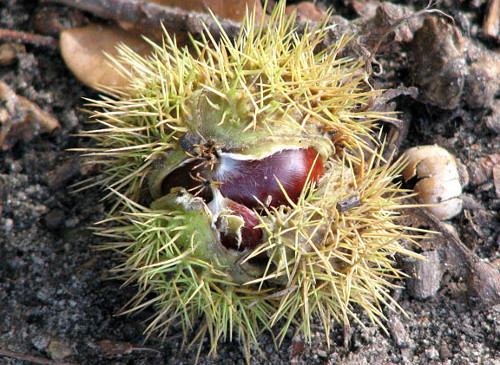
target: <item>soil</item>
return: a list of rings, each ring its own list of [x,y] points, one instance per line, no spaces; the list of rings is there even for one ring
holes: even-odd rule
[[[27,45],[26,51],[19,54],[15,63],[0,67],[0,78],[14,90],[57,118],[62,127],[58,135],[38,135],[28,142],[21,141],[0,154],[0,364],[193,364],[197,358],[196,351],[182,347],[182,334],[171,333],[164,339],[144,336],[145,322],[151,312],[130,316],[117,314],[136,292],[132,286],[125,287],[108,272],[117,262],[113,254],[94,249],[101,242],[92,232],[92,225],[105,217],[105,204],[100,200],[104,194],[98,187],[81,191],[71,186],[83,180],[79,154],[68,150],[87,146],[89,142],[77,134],[87,128],[83,97],[97,98],[97,93],[81,84],[68,70],[57,50]],[[264,334],[259,338],[261,351],[252,348],[251,364],[260,364],[500,364],[500,305],[484,307],[471,300],[460,277],[451,268],[445,272],[438,294],[425,300],[416,300],[403,286],[394,293],[406,314],[387,312],[388,333],[365,319],[364,327],[355,323],[346,334],[339,324],[332,328],[330,348],[319,325],[314,328],[313,344],[309,345],[291,331],[277,352],[270,335]],[[487,118],[499,118],[491,104],[472,107],[462,97],[452,109],[444,109],[425,100],[400,98],[398,108],[411,125],[404,147],[436,143],[453,153],[471,173],[479,168],[480,159],[500,151],[500,137]],[[499,193],[495,191],[495,181],[491,174],[478,184],[469,184],[464,188],[465,210],[451,221],[464,243],[480,257],[490,262],[500,259]],[[445,0],[436,6],[455,18],[458,29],[469,37],[476,46],[489,52],[498,52],[498,39],[481,36],[480,27],[487,8],[486,1]],[[3,0],[0,4],[0,28],[34,32],[34,16],[39,1],[25,0]],[[380,79],[382,85],[412,85],[410,63],[406,49],[401,47],[380,58],[386,71]],[[198,364],[245,364],[245,355],[238,341],[220,344],[217,357],[208,357],[208,345],[201,349]],[[334,3],[337,13],[351,19],[359,18],[359,6],[370,2],[356,2],[358,8],[347,1],[340,0]],[[493,103],[498,101],[498,89],[493,94]],[[416,3],[414,8],[421,9],[426,3]],[[350,340],[345,348],[345,335]]]

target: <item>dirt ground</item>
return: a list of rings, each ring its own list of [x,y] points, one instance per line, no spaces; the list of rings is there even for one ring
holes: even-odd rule
[[[0,79],[14,90],[57,118],[62,128],[57,135],[39,134],[29,141],[21,141],[0,154],[0,364],[193,364],[197,351],[182,349],[182,335],[173,333],[164,339],[144,337],[145,321],[151,313],[147,311],[135,316],[116,316],[134,294],[134,287],[121,288],[121,281],[112,278],[109,271],[117,262],[112,253],[96,251],[92,246],[100,243],[88,228],[104,217],[105,205],[100,200],[103,194],[96,188],[77,193],[70,186],[86,178],[81,175],[78,154],[67,150],[88,145],[89,141],[75,135],[87,128],[83,97],[97,98],[96,92],[82,85],[68,70],[56,49],[26,45],[13,64],[0,67]],[[335,325],[331,335],[332,346],[328,348],[321,326],[314,328],[313,343],[309,346],[291,332],[277,352],[270,335],[260,337],[261,352],[252,348],[252,364],[500,364],[500,305],[484,307],[471,300],[467,294],[461,277],[445,266],[439,292],[429,299],[417,300],[403,287],[394,293],[406,314],[387,312],[389,333],[366,321],[366,328],[355,324],[348,333],[349,347],[344,348],[344,330]],[[451,108],[429,101],[431,97],[404,97],[397,100],[403,118],[411,122],[409,133],[403,147],[438,143],[453,153],[469,171],[470,181],[464,188],[465,211],[451,220],[463,242],[480,257],[490,262],[500,259],[500,192],[491,173],[481,181],[473,180],[483,158],[500,151],[499,90],[493,87],[489,101],[475,104],[466,98],[472,93],[465,91]],[[481,27],[487,8],[486,0],[446,0],[438,2],[437,7],[454,17],[459,31],[481,49],[498,54],[499,38],[481,36]],[[384,86],[413,86],[416,73],[405,44],[380,58],[385,70],[377,82]],[[36,33],[34,26],[38,0],[1,0],[0,5],[0,28]],[[209,358],[207,345],[201,351],[199,364],[245,364],[245,356],[238,342],[220,344],[217,357]],[[336,13],[350,19],[359,18],[372,2],[334,1]],[[465,57],[468,66],[474,59],[474,55]],[[416,9],[422,9],[426,3],[414,3]],[[442,74],[428,75],[438,81]],[[320,1],[323,6],[332,2]]]

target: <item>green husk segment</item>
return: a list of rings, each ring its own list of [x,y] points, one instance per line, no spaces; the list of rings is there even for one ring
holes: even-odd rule
[[[375,322],[383,326],[379,318],[383,317],[381,305],[397,306],[388,291],[394,286],[391,281],[405,276],[393,266],[395,253],[416,257],[420,256],[402,247],[399,242],[402,238],[412,241],[417,238],[407,233],[408,228],[397,224],[398,210],[406,206],[399,202],[405,198],[398,184],[394,183],[394,178],[400,174],[405,162],[400,160],[392,164],[384,163],[374,154],[369,162],[360,168],[346,167],[344,161],[334,161],[324,179],[294,205],[269,211],[261,223],[267,234],[267,241],[253,252],[249,259],[267,251],[274,265],[268,266],[261,278],[250,281],[248,285],[260,284],[271,281],[284,283],[286,288],[297,288],[280,297],[276,312],[271,315],[271,327],[282,320],[286,323],[278,335],[283,339],[290,324],[296,321],[299,330],[310,342],[311,338],[311,317],[320,317],[328,339],[331,323],[338,322],[348,326],[350,317],[360,322],[356,312],[360,307]],[[353,196],[358,196],[360,203],[344,212],[338,209],[338,203]]]
[[[195,340],[201,344],[206,333],[210,338],[210,353],[215,354],[219,340],[230,339],[235,333],[248,352],[252,343],[257,344],[260,332],[278,328],[281,341],[292,324],[311,341],[311,315],[320,318],[327,335],[335,321],[348,326],[351,319],[359,320],[357,312],[360,307],[374,322],[381,323],[383,304],[396,305],[388,294],[393,285],[391,279],[403,276],[393,265],[394,253],[417,256],[399,245],[400,238],[414,240],[397,222],[402,190],[393,181],[400,173],[404,162],[384,163],[376,152],[364,163],[363,151],[370,150],[365,141],[371,139],[376,121],[392,117],[369,110],[370,99],[378,94],[367,86],[363,62],[358,59],[340,58],[339,54],[349,41],[349,37],[342,38],[334,45],[315,53],[328,31],[326,22],[303,34],[294,33],[295,17],[285,17],[282,1],[266,22],[255,26],[251,15],[245,20],[239,37],[234,43],[222,31],[220,43],[207,34],[201,41],[193,41],[194,56],[186,49],[178,49],[174,40],[166,33],[164,45],[154,45],[155,53],[144,59],[123,45],[119,62],[132,66],[130,72],[123,68],[131,81],[130,86],[91,104],[103,111],[93,113],[102,128],[85,133],[96,140],[98,146],[88,152],[104,166],[103,184],[108,187],[113,204],[102,235],[114,241],[104,247],[122,252],[123,262],[117,269],[129,284],[136,284],[139,291],[126,312],[134,312],[153,305],[156,312],[145,332],[167,335],[171,326],[182,326],[186,338],[196,328]],[[203,143],[215,144],[225,151],[259,158],[280,149],[312,146],[318,151],[325,166],[325,176],[314,186],[306,186],[298,202],[272,209],[263,206],[259,214],[265,239],[253,252],[228,250],[221,244],[210,205],[181,188],[162,196],[161,182],[189,157],[181,147],[180,139],[188,132],[198,135]],[[360,204],[344,212],[337,204],[353,195],[359,196]]]
[[[210,335],[212,347],[211,352],[215,354],[217,345],[220,340],[231,340],[234,332],[248,348],[251,342],[257,342],[257,336],[263,329],[268,328],[268,320],[275,307],[265,299],[269,294],[270,289],[248,288],[240,284],[256,276],[255,268],[250,264],[240,266],[236,263],[241,260],[241,253],[230,253],[215,237],[204,209],[187,210],[178,200],[186,193],[178,191],[154,204],[152,209],[142,207],[121,196],[129,211],[112,219],[114,226],[101,232],[102,236],[115,238],[119,241],[107,244],[107,248],[117,250],[124,255],[124,262],[115,269],[126,277],[126,284],[138,284],[138,294],[129,305],[130,309],[123,313],[141,310],[152,305],[157,311],[146,330],[149,334],[153,332],[166,335],[171,326],[182,326],[186,337],[192,329],[197,328],[199,340],[203,340],[205,333]]]
[[[147,58],[141,57],[125,46],[120,47],[121,62],[132,66],[131,72],[123,70],[132,84],[124,90],[113,90],[116,97],[92,102],[92,106],[102,108],[103,112],[96,112],[93,117],[103,124],[103,129],[86,132],[99,142],[95,153],[105,165],[108,178],[105,183],[128,196],[136,195],[151,164],[160,153],[173,149],[180,149],[178,139],[188,131],[198,133],[204,140],[221,144],[226,150],[238,152],[259,144],[260,139],[272,137],[276,139],[302,138],[305,145],[314,145],[314,139],[327,137],[339,151],[345,148],[352,150],[361,146],[367,148],[363,138],[369,138],[374,121],[390,117],[386,114],[365,110],[378,91],[371,90],[365,82],[366,77],[363,60],[338,57],[339,53],[349,41],[349,37],[342,38],[336,44],[317,53],[311,51],[318,47],[327,32],[326,24],[321,24],[316,28],[299,35],[293,32],[295,17],[284,17],[284,6],[278,6],[265,27],[263,23],[254,28],[251,17],[244,22],[240,36],[234,44],[223,32],[221,41],[217,42],[208,35],[202,41],[193,41],[194,57],[187,48],[178,49],[174,40],[166,33],[164,45],[153,44],[155,52]]]
[[[292,323],[311,342],[311,318],[319,317],[324,327],[327,338],[334,321],[348,326],[351,319],[361,322],[357,313],[361,307],[371,320],[382,325],[382,305],[398,307],[388,292],[394,285],[391,280],[405,276],[393,266],[395,253],[420,257],[399,244],[399,239],[414,240],[405,227],[397,224],[398,210],[407,206],[400,203],[402,190],[393,181],[405,164],[401,160],[391,165],[384,163],[375,155],[365,166],[355,168],[344,161],[331,161],[328,173],[318,186],[305,190],[298,202],[290,207],[283,206],[263,214],[261,226],[266,233],[265,242],[252,252],[237,253],[222,246],[216,236],[205,206],[199,198],[193,198],[182,189],[154,202],[151,208],[143,208],[121,196],[129,210],[114,218],[116,225],[104,231],[103,235],[119,238],[119,242],[107,245],[124,253],[124,263],[119,267],[129,284],[138,283],[139,292],[127,312],[137,311],[151,305],[155,306],[156,312],[146,331],[166,335],[169,328],[181,324],[187,337],[191,330],[197,329],[197,337],[201,342],[207,332],[210,336],[213,355],[220,340],[231,339],[234,332],[247,349],[255,342],[262,331],[279,328],[278,339],[282,341]],[[360,205],[343,212],[338,209],[339,202],[354,195],[360,196]],[[266,265],[254,265],[251,260],[264,252],[268,252],[269,260]],[[358,181],[361,169],[362,181]]]

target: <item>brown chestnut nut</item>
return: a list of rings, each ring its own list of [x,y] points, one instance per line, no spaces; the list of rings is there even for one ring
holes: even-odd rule
[[[220,234],[221,243],[227,248],[242,251],[246,249],[253,249],[259,245],[262,241],[262,230],[256,227],[260,222],[256,213],[252,210],[243,205],[237,203],[229,199],[225,199],[227,213],[222,213],[218,218],[216,225]]]
[[[312,147],[304,148],[286,149],[256,160],[250,156],[235,153],[221,152],[213,152],[210,161],[206,159],[200,162],[199,158],[194,158],[186,162],[166,177],[162,184],[162,192],[167,195],[173,187],[183,187],[210,202],[213,196],[210,187],[217,187],[223,196],[238,203],[250,208],[258,208],[262,204],[273,207],[290,204],[283,191],[292,202],[296,202],[308,180],[316,183],[324,174],[323,162],[317,151]]]
[[[214,171],[213,180],[221,182],[220,189],[223,196],[250,207],[259,207],[261,202],[267,206],[276,207],[289,204],[283,190],[293,203],[297,201],[309,177],[310,181],[317,182],[324,172],[323,162],[314,148],[310,147],[306,149],[291,149],[281,151],[259,160],[249,160],[239,159],[241,155],[226,154],[221,156],[221,163]]]

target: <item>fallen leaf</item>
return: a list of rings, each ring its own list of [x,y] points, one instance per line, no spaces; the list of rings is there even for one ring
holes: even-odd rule
[[[120,43],[124,43],[141,55],[145,55],[151,52],[151,47],[145,42],[141,36],[128,32],[117,27],[92,24],[85,27],[66,30],[61,32],[60,41],[60,47],[63,58],[67,66],[80,81],[86,85],[93,88],[98,89],[102,87],[122,87],[128,85],[128,80],[121,74],[117,71],[106,54],[112,57],[116,57],[118,53],[116,46]]]
[[[294,10],[297,12],[298,17],[308,19],[314,21],[318,21],[322,20],[324,16],[324,12],[312,2],[303,1],[295,5],[288,5],[286,8],[286,14],[291,15]]]
[[[124,44],[131,48],[139,54],[144,56],[151,52],[152,47],[142,38],[142,34],[156,41],[160,40],[163,33],[159,25],[157,29],[143,29],[125,21],[118,22],[119,27],[91,24],[85,27],[71,29],[60,32],[60,47],[63,58],[67,66],[80,81],[89,87],[100,90],[126,86],[129,81],[112,64],[110,57],[114,58],[118,55],[117,45]],[[192,0],[153,0],[149,2],[201,12],[207,12],[209,8],[217,16],[234,20],[242,20],[247,8],[251,9],[256,8],[258,19],[262,13],[262,6],[259,0],[239,0],[228,2],[221,0],[208,0],[204,1]],[[182,46],[188,43],[188,35],[183,32],[176,32],[175,37],[178,45]],[[163,24],[168,32],[173,33],[168,24]]]

